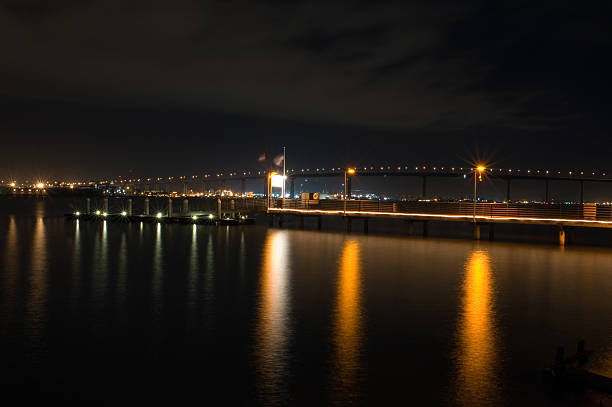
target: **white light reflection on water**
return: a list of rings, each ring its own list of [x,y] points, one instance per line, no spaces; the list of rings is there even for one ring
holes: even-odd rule
[[[42,217],[37,217],[34,229],[31,253],[31,268],[29,278],[29,288],[26,301],[26,321],[28,328],[28,332],[33,349],[42,347],[41,340],[42,330],[46,321],[47,274],[48,269],[47,258],[48,257],[45,225]]]
[[[188,303],[192,306],[196,303],[197,283],[198,273],[199,267],[198,260],[197,237],[197,225],[193,223],[192,228],[192,234],[191,241],[190,258],[188,280]]]
[[[206,303],[209,308],[208,310],[210,316],[210,307],[212,306],[214,283],[215,261],[215,256],[212,233],[209,233],[208,237],[206,255],[206,273],[204,277],[204,294]]]
[[[161,306],[162,298],[163,267],[162,260],[162,227],[161,223],[157,223],[156,226],[155,241],[153,257],[152,272],[152,290],[153,296],[152,301],[152,305],[160,310]]]
[[[464,279],[463,283],[460,316],[456,337],[456,346],[455,353],[457,366],[456,399],[456,404],[465,406],[482,405],[496,405],[499,397],[499,380],[495,379],[499,369],[498,364],[498,342],[495,315],[494,280],[489,253],[485,250],[473,250],[470,255],[464,267]]]
[[[72,284],[71,290],[71,294],[74,306],[76,306],[79,295],[80,288],[81,282],[81,270],[82,266],[81,257],[81,240],[80,221],[77,219],[75,222],[75,227],[73,245],[72,272],[71,284]]]
[[[265,405],[275,405],[281,403],[287,391],[288,362],[289,356],[288,350],[291,334],[289,326],[290,311],[289,284],[289,235],[287,231],[268,231],[265,243],[260,275],[259,302],[257,313],[256,340],[256,364],[259,396]]]
[[[2,272],[3,300],[13,305],[16,298],[16,283],[18,272],[19,263],[18,258],[19,249],[18,244],[18,240],[17,227],[14,216],[9,216],[9,223],[7,231],[7,235],[4,259],[4,274]]]
[[[119,252],[119,258],[118,277],[117,281],[118,291],[118,299],[117,301],[119,309],[122,309],[126,299],[127,287],[127,281],[128,267],[127,265],[128,259],[127,240],[125,231],[122,231]]]

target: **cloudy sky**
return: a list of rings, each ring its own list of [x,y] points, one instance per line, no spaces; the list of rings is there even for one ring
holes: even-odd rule
[[[608,168],[611,130],[610,117],[611,31],[609,2],[542,2],[438,1],[416,2],[253,1],[0,0],[0,98],[2,139],[6,150],[0,168],[1,174],[63,176],[77,173],[86,177],[125,174],[194,174],[203,170],[257,168],[256,158],[263,151],[275,152],[287,145],[290,165],[305,166],[360,164],[461,164],[479,156],[510,167]]]

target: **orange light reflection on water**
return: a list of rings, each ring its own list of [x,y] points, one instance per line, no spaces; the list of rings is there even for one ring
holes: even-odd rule
[[[335,380],[337,387],[336,392],[338,397],[345,402],[358,398],[357,378],[361,365],[362,327],[361,284],[361,250],[359,242],[355,240],[347,240],[344,245],[340,260],[337,287],[337,297],[334,317],[336,322],[333,335],[335,348]]]
[[[494,315],[494,283],[489,254],[483,250],[473,250],[470,255],[465,265],[463,287],[463,295],[457,335],[456,359],[457,363],[457,401],[459,405],[486,405],[493,404],[498,395],[496,375],[496,364],[498,360],[497,349],[498,343]]]

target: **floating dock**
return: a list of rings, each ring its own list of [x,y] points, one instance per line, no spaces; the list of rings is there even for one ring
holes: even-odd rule
[[[146,215],[129,215],[125,212],[117,213],[105,213],[97,211],[96,213],[90,214],[83,214],[78,212],[65,214],[66,218],[77,220],[92,221],[102,221],[130,223],[145,223],[186,224],[231,226],[240,225],[250,225],[255,223],[255,219],[249,217],[245,215],[239,215],[232,217],[224,217],[218,218],[211,214],[207,215],[174,216]]]

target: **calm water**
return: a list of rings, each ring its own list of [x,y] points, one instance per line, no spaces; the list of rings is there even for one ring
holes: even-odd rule
[[[62,401],[78,405],[83,399],[90,404],[183,404],[187,401],[223,405],[379,405],[417,402],[421,405],[588,405],[593,400],[580,394],[549,395],[540,381],[540,369],[552,360],[556,346],[562,344],[572,351],[581,337],[596,354],[591,369],[612,375],[612,249],[496,243],[287,230],[253,226],[235,228],[177,225],[97,223],[66,220],[57,214],[57,202],[29,200],[20,205],[0,203],[0,345],[2,360],[3,396],[18,396],[25,402]]]

